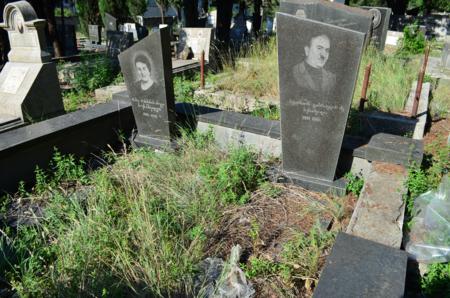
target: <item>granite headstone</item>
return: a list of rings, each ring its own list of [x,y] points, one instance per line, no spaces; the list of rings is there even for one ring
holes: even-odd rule
[[[111,31],[117,31],[118,27],[117,26],[117,19],[113,16],[107,13],[105,13],[105,22],[104,20],[105,30],[106,32]]]
[[[209,55],[211,43],[212,34],[213,30],[212,28],[181,28],[179,35],[179,43],[177,49],[177,55],[184,51],[186,47],[191,48],[195,59],[200,60],[201,52],[205,50],[205,60],[209,62]]]
[[[137,146],[150,146],[158,148],[167,149],[173,146],[173,139],[175,128],[175,112],[174,93],[172,79],[172,68],[170,42],[169,28],[161,28],[160,30],[150,33],[149,36],[140,41],[119,55],[119,61],[132,104],[133,113],[135,117],[137,128],[137,133],[132,142]]]
[[[90,25],[92,24],[88,25],[89,36],[89,40],[90,40],[92,44],[101,44],[101,27],[97,25]]]
[[[367,34],[366,41],[368,44],[370,36],[372,23],[372,15],[365,10],[359,8],[347,6],[343,4],[319,0],[282,0],[280,3],[280,12],[289,14],[337,26],[361,32]]]
[[[373,16],[372,28],[371,41],[380,51],[383,51],[386,41],[387,36],[387,32],[389,28],[390,17],[392,12],[391,8],[383,7],[374,7],[364,6],[360,8],[362,8],[369,11]]]
[[[133,34],[129,32],[115,31],[107,31],[107,56],[113,59],[116,59],[119,54],[128,48],[132,46],[134,42],[133,35]]]
[[[67,56],[72,56],[77,54],[78,52],[77,42],[76,37],[76,32],[75,25],[67,24],[63,26],[59,24],[57,26],[57,30],[58,36],[60,41],[63,41],[64,47],[64,55]]]
[[[55,63],[51,62],[51,55],[46,50],[46,44],[45,32],[46,20],[38,19],[36,13],[31,5],[26,1],[18,1],[7,4],[4,9],[3,22],[0,26],[6,30],[10,41],[11,49],[8,55],[9,60],[3,68],[0,74],[0,114],[19,117],[24,121],[35,121],[65,113]]]
[[[350,297],[361,298],[359,297],[395,298],[404,297],[405,284],[406,280],[407,260],[407,252],[344,233],[339,233],[330,254],[327,258],[325,266],[321,274],[319,282],[314,292],[313,298],[330,297],[334,297],[339,298]]]
[[[293,182],[314,190],[326,192],[331,191],[342,193],[344,186],[341,180],[335,181],[335,175],[348,115],[356,82],[361,57],[364,45],[365,34],[355,31],[331,25],[282,13],[277,13],[277,25],[279,77],[281,116],[283,171]]]

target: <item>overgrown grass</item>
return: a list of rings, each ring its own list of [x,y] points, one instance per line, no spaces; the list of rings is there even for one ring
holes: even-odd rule
[[[278,98],[278,66],[276,40],[273,38],[267,41],[253,43],[247,51],[236,58],[236,64],[229,61],[225,61],[223,72],[217,75],[216,87],[219,89],[228,90],[238,94],[250,94],[255,96],[256,98],[263,97],[274,99]]]
[[[449,115],[450,105],[450,80],[440,79],[436,88],[432,93],[432,98],[430,104],[430,113],[433,118],[445,118]]]
[[[407,59],[402,59],[392,55],[386,55],[373,48],[368,48],[362,58],[358,79],[353,99],[353,104],[354,108],[358,108],[364,77],[365,67],[370,63],[372,67],[370,79],[370,83],[367,94],[368,101],[366,104],[367,109],[374,109],[389,112],[399,112],[403,111],[412,83],[416,79],[419,68],[419,60],[411,56]]]
[[[183,136],[180,153],[174,154],[162,154],[142,149],[122,156],[108,155],[115,163],[89,174],[82,170],[85,164],[76,161],[73,157],[56,154],[50,171],[37,170],[37,183],[32,193],[22,193],[46,208],[38,224],[31,226],[20,225],[17,229],[6,228],[5,223],[1,223],[2,230],[9,238],[1,243],[0,265],[1,275],[20,296],[118,296],[141,295],[156,296],[191,295],[193,291],[193,278],[198,262],[204,258],[205,244],[208,232],[216,226],[218,217],[226,207],[245,202],[253,190],[264,180],[262,167],[258,162],[258,155],[245,147],[232,149],[230,154],[224,154],[215,147],[211,133],[203,135]]]

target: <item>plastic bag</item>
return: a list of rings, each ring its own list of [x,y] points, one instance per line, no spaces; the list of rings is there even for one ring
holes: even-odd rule
[[[408,241],[406,247],[406,251],[417,261],[423,263],[437,263],[450,261],[450,177],[444,176],[439,187],[436,191],[429,191],[417,197],[414,203],[414,211],[415,215],[412,220],[412,225]]]

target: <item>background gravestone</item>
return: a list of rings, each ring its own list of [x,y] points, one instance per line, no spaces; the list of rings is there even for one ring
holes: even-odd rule
[[[392,12],[391,8],[383,7],[374,7],[365,6],[360,7],[371,12],[374,16],[372,27],[371,42],[381,51],[383,51],[385,46],[387,36],[387,32],[389,28],[390,17]]]
[[[55,64],[51,62],[51,55],[44,50],[46,46],[45,33],[45,20],[37,19],[37,15],[31,5],[25,1],[17,1],[5,6],[3,17],[4,23],[0,24],[8,33],[11,49],[8,55],[9,60],[0,73],[0,113],[20,117],[23,121],[32,120],[39,120],[64,113],[64,108]]]
[[[111,15],[107,13],[105,13],[105,31],[117,31],[117,19]]]
[[[134,42],[133,34],[129,32],[115,31],[107,31],[107,56],[111,58],[112,59],[117,59],[117,56],[122,52],[132,46]]]
[[[340,193],[345,190],[345,185],[334,181],[339,156],[349,111],[355,86],[364,43],[365,35],[359,32],[281,13],[277,13],[277,27],[281,120],[283,171],[293,182],[314,190],[324,191],[332,190]],[[315,62],[317,68],[311,67],[308,62],[308,58]]]
[[[133,113],[137,124],[137,134],[134,138],[133,143],[138,146],[150,146],[158,148],[167,148],[173,146],[172,141],[175,129],[175,108],[174,93],[172,79],[172,69],[169,28],[165,27],[153,33],[119,55],[119,60],[121,68],[132,104]]]
[[[89,40],[90,40],[92,44],[101,44],[101,27],[97,25],[88,25],[89,36]]]
[[[76,32],[75,25],[73,25],[67,24],[63,26],[59,24],[57,24],[57,31],[59,40],[63,42],[64,44],[64,55],[66,56],[70,56],[78,54],[78,50],[76,38]],[[49,46],[52,47],[51,43]]]
[[[362,9],[347,6],[343,4],[319,0],[285,0],[280,2],[280,12],[289,14],[341,27],[361,32],[367,34],[366,39],[366,43],[369,43],[372,24],[372,15],[366,11]]]
[[[181,28],[179,36],[179,43],[177,47],[177,55],[184,51],[186,47],[190,47],[194,55],[194,59],[200,60],[202,50],[206,51],[205,52],[205,60],[209,62],[209,55],[211,43],[212,32],[212,28]]]

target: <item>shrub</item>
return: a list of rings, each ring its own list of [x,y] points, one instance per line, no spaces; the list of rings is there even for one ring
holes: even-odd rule
[[[98,88],[106,86],[113,82],[116,77],[116,72],[114,68],[110,59],[104,56],[98,56],[94,57],[84,58],[80,64],[75,68],[74,73],[74,78],[71,83],[77,91],[93,91]]]
[[[406,26],[403,31],[403,37],[400,42],[400,47],[396,54],[400,56],[407,56],[407,55],[423,53],[425,49],[426,43],[425,37],[423,33],[419,29],[419,25],[415,24],[416,25]]]

